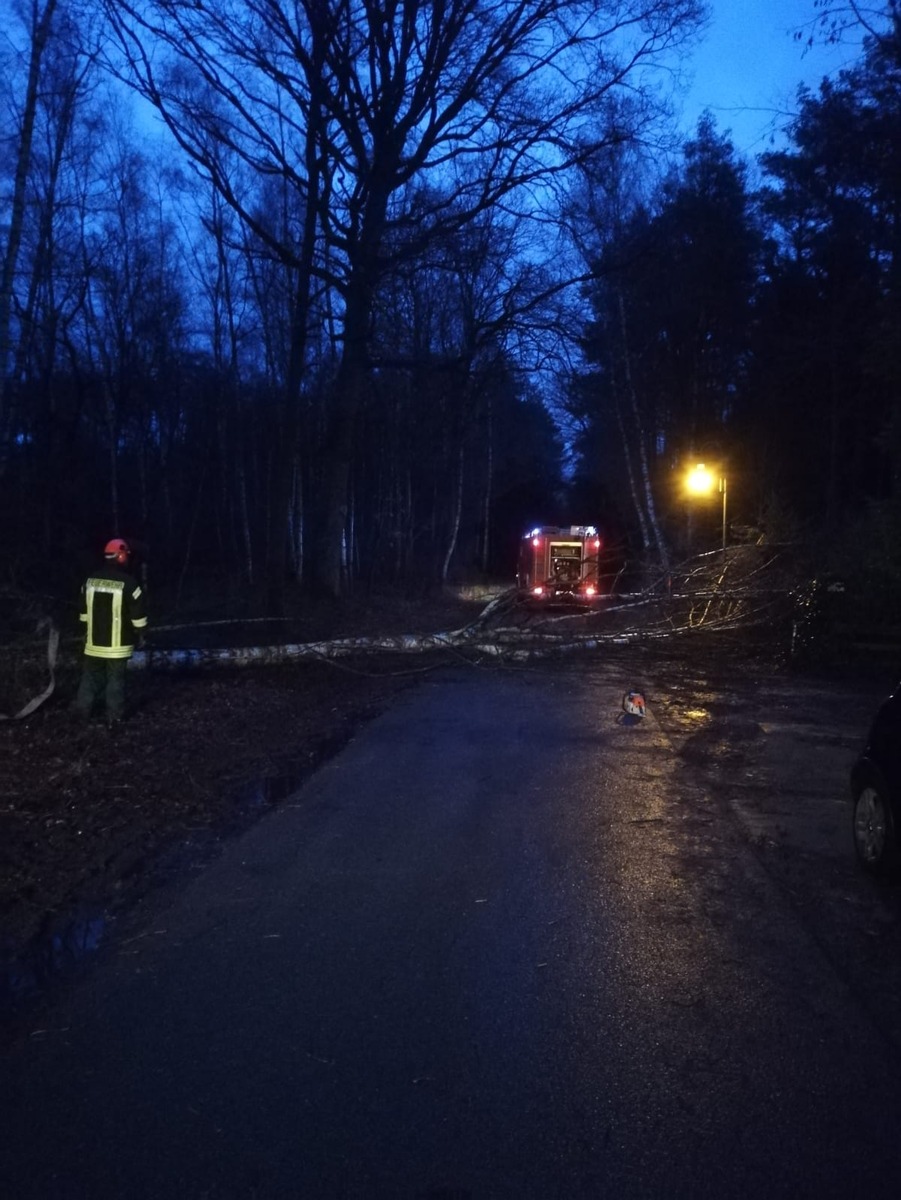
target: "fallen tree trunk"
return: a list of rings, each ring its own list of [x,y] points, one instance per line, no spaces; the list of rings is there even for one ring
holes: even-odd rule
[[[740,632],[763,626],[775,628],[785,617],[791,593],[784,581],[767,578],[774,559],[745,561],[747,553],[730,551],[729,558],[704,556],[700,564],[685,568],[675,587],[671,576],[645,591],[608,598],[596,612],[540,613],[524,608],[515,588],[496,596],[470,624],[459,629],[435,633],[356,636],[302,643],[292,642],[253,646],[208,648],[168,648],[148,646],[135,652],[128,665],[133,670],[173,671],[250,666],[269,666],[308,661],[333,661],[386,654],[410,655],[446,652],[466,662],[478,657],[496,661],[523,662],[556,654],[598,650],[605,646],[646,644],[705,631]],[[47,618],[39,628],[48,630],[47,657],[49,684],[5,720],[20,719],[36,711],[54,691],[60,633]],[[727,565],[744,568],[733,572],[728,588],[725,583]],[[522,617],[525,612],[526,622],[512,625],[494,623]]]
[[[346,657],[381,653],[416,654],[446,650],[514,661],[522,661],[570,651],[598,649],[606,645],[625,645],[669,639],[678,636],[698,633],[702,629],[748,629],[753,623],[744,614],[719,620],[708,619],[703,626],[662,620],[658,625],[605,633],[568,633],[513,627],[492,629],[489,639],[484,631],[467,629],[434,634],[347,638],[309,643],[293,643],[235,648],[148,650],[136,651],[129,664],[132,669],[174,670],[230,666],[270,666],[310,659],[330,661]],[[762,617],[756,624],[766,623]]]

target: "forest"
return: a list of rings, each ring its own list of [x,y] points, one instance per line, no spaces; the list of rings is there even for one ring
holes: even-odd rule
[[[72,595],[109,536],[134,538],[174,607],[202,589],[276,615],[290,590],[332,598],[389,587],[420,595],[453,581],[512,581],[519,538],[531,524],[596,523],[623,559],[659,567],[694,546],[719,545],[718,501],[691,506],[681,487],[687,467],[703,461],[729,483],[722,538],[790,545],[813,570],[852,574],[889,602],[901,577],[901,17],[897,6],[809,0],[805,37],[855,39],[860,55],[838,77],[798,93],[796,109],[756,161],[747,161],[709,114],[686,141],[673,136],[666,82],[704,30],[699,0],[245,0],[18,0],[0,44],[0,593]]]

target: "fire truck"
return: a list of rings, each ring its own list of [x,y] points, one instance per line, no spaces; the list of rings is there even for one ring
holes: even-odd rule
[[[530,530],[521,541],[516,585],[523,598],[541,604],[571,604],[592,605],[600,599],[599,560],[601,541],[595,526],[578,526],[562,527],[542,526]]]

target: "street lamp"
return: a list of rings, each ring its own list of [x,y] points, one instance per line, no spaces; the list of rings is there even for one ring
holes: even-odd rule
[[[694,495],[709,495],[713,493],[715,481],[718,483],[718,489],[722,496],[722,547],[724,554],[726,547],[727,515],[727,480],[725,475],[716,476],[702,462],[690,470],[686,478],[686,485],[689,492]]]

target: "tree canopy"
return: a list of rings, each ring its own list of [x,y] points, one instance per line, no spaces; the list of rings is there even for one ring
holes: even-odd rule
[[[241,1],[110,0],[103,15],[72,0],[34,0],[6,47],[0,167],[0,540],[8,580],[40,577],[49,559],[65,582],[112,533],[147,542],[156,574],[184,597],[198,574],[275,612],[288,581],[334,594],[363,585],[426,587],[469,574],[511,576],[517,536],[530,521],[589,520],[621,531],[632,553],[666,563],[692,530],[678,482],[687,463],[710,460],[730,479],[730,534],[852,531],[879,530],[881,562],[889,563],[898,505],[900,36],[897,6],[812,3],[813,36],[865,31],[859,62],[816,90],[803,91],[782,143],[758,159],[764,185],[753,187],[747,161],[708,115],[672,155],[652,151],[661,116],[656,71],[690,42],[704,14],[696,0],[430,0]],[[139,107],[123,102],[124,80]]]

